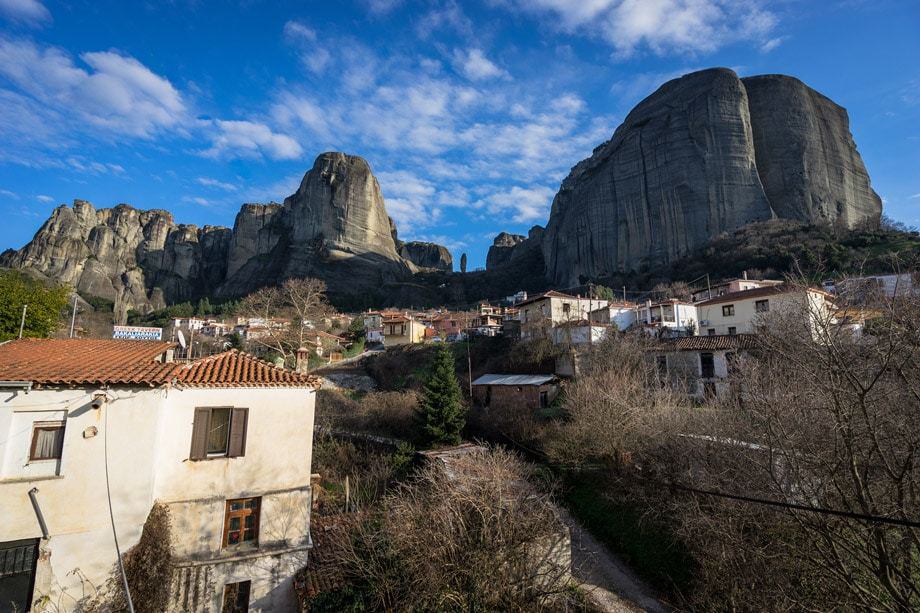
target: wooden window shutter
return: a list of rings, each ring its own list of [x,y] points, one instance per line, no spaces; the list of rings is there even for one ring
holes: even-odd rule
[[[248,412],[248,408],[233,408],[231,420],[229,448],[228,457],[239,457],[245,455],[246,429],[247,431]]]
[[[208,426],[210,410],[206,408],[195,408],[194,421],[191,445],[190,459],[195,460],[207,459],[207,444]]]

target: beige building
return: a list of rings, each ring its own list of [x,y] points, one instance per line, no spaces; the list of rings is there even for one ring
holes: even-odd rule
[[[694,291],[691,296],[692,302],[698,302],[741,291],[779,285],[784,281],[776,280],[762,280],[748,279],[745,272],[745,277],[725,280]]]
[[[573,296],[554,291],[550,291],[531,298],[517,305],[518,311],[518,319],[521,323],[521,338],[525,340],[550,337],[550,329],[560,324],[588,319],[591,312],[606,306],[609,301],[600,299],[583,298],[578,296]]]
[[[382,319],[382,328],[383,342],[385,346],[390,346],[420,343],[424,341],[426,326],[421,322],[411,317],[400,314],[398,315],[389,315]]]
[[[800,314],[815,321],[829,319],[834,308],[829,300],[830,294],[818,289],[804,289],[785,284],[730,293],[696,304],[700,335],[730,335],[748,333],[753,333],[759,324],[768,322],[770,314],[782,312]]]
[[[123,553],[135,545],[155,501],[168,507],[173,525],[169,536],[175,556],[166,611],[294,611],[292,577],[305,562],[310,547],[311,461],[316,379],[281,369],[233,350],[187,363],[172,362],[172,344],[159,342],[73,339],[28,339],[0,344],[0,497],[3,520],[0,530],[0,560],[19,560],[4,567],[0,579],[0,610],[10,610],[14,601],[21,611],[38,601],[54,603],[56,611],[78,611],[109,578],[117,559],[113,530]]]

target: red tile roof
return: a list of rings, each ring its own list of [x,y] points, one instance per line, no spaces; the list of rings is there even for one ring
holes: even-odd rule
[[[175,345],[166,342],[101,339],[22,339],[0,344],[0,380],[31,381],[36,384],[77,385],[82,384],[111,384],[158,385],[168,380],[169,373],[175,369],[175,364],[157,360]]]
[[[219,354],[202,358],[186,364],[179,364],[173,374],[175,384],[185,387],[306,387],[319,388],[320,380],[316,377],[277,367],[269,363],[237,350],[230,350]]]
[[[165,362],[164,354],[175,346],[167,342],[100,339],[23,339],[0,344],[0,380],[30,381],[38,385],[140,385],[159,386],[173,383],[189,387],[320,387],[318,378],[278,368],[253,356],[233,350],[187,363]]]
[[[736,335],[726,335],[688,336],[665,341],[658,345],[655,349],[669,351],[709,351],[751,349],[757,346],[757,336],[752,334],[740,334]]]

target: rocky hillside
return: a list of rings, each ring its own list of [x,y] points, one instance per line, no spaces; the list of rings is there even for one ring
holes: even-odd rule
[[[95,209],[90,203],[76,199],[72,207],[58,206],[29,244],[17,251],[9,250],[0,255],[0,266],[22,269],[74,286],[81,294],[113,301],[120,317],[130,309],[145,312],[203,296],[236,297],[265,284],[289,277],[315,276],[326,280],[331,295],[356,295],[385,283],[406,279],[420,267],[450,270],[450,253],[438,245],[419,246],[402,245],[408,257],[398,254],[395,226],[388,217],[378,183],[365,159],[340,153],[320,154],[296,191],[281,204],[245,204],[237,215],[233,228],[176,224],[169,212],[160,210],[140,211],[124,203],[111,209]]]
[[[729,69],[711,69],[689,74],[665,84],[635,107],[609,141],[596,148],[592,156],[574,167],[554,199],[542,246],[548,278],[554,285],[567,286],[624,272],[673,262],[720,234],[756,222],[779,218],[846,228],[878,225],[882,203],[870,186],[869,177],[851,136],[846,110],[791,76],[771,75],[741,79]]]

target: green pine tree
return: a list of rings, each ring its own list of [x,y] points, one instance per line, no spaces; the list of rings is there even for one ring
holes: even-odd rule
[[[466,409],[463,404],[460,387],[455,372],[455,360],[447,345],[441,345],[434,359],[428,379],[425,386],[419,412],[422,432],[431,447],[458,444],[461,440],[461,433],[465,425]]]

